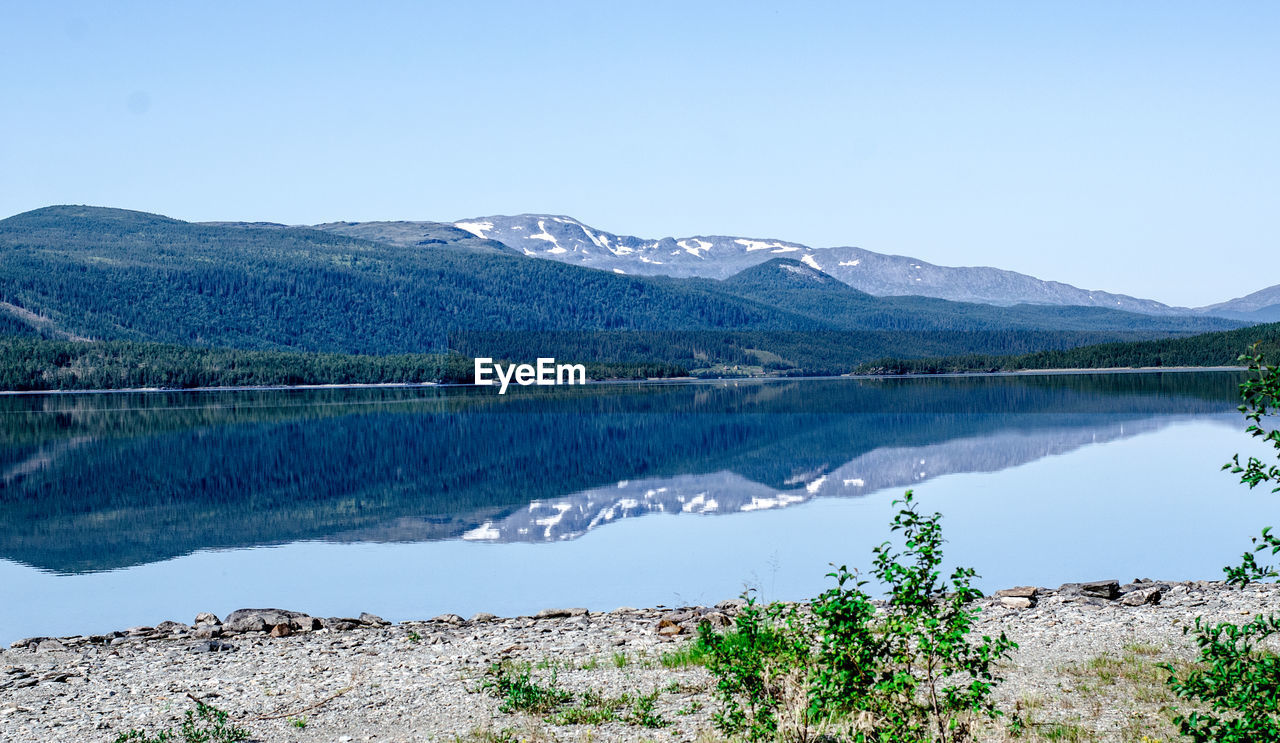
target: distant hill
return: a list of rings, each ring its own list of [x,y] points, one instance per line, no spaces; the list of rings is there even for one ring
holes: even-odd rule
[[[918,297],[876,297],[854,289],[803,262],[777,258],[725,280],[624,275],[524,256],[457,227],[416,223],[332,224],[324,230],[268,224],[190,223],[139,211],[60,205],[0,219],[0,327],[26,328],[46,338],[143,341],[206,347],[383,354],[443,352],[451,347],[449,337],[468,332],[590,333],[599,356],[609,356],[609,332],[827,333],[893,331],[876,351],[900,354],[986,352],[1071,346],[1083,342],[1165,336],[1236,327],[1240,323],[1211,317],[1144,315],[1097,307],[1014,306],[1001,308]],[[670,360],[662,343],[650,346],[642,362]],[[955,331],[921,346],[919,332]],[[1007,334],[1034,330],[1034,346]]]
[[[1255,342],[1259,352],[1272,363],[1280,362],[1280,322],[1178,338],[1084,345],[1069,349],[1045,350],[1026,354],[999,356],[978,354],[917,358],[886,358],[863,364],[856,370],[863,373],[892,374],[922,374],[1043,369],[1087,369],[1234,366],[1242,354],[1252,354]]]
[[[1280,283],[1233,300],[1201,308],[1200,311],[1212,315],[1233,318],[1250,322],[1273,322],[1280,321]]]

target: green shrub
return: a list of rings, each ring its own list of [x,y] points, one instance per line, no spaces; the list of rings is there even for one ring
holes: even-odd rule
[[[698,644],[705,654],[707,668],[715,679],[721,709],[713,713],[713,721],[718,729],[730,735],[744,735],[749,740],[761,740],[773,737],[778,728],[777,710],[800,686],[795,683],[795,676],[809,658],[810,635],[800,624],[795,608],[776,604],[761,607],[749,590],[742,595],[746,602],[730,631],[717,634],[706,622],[699,626]]]
[[[1000,680],[994,666],[1017,646],[1004,636],[970,638],[977,612],[971,602],[982,595],[970,585],[974,570],[959,567],[945,580],[941,580],[942,536],[939,513],[924,517],[916,511],[912,492],[908,491],[892,524],[892,531],[903,533],[905,552],[893,552],[888,542],[876,548],[873,574],[889,591],[884,613],[878,614],[861,581],[843,565],[830,575],[837,584],[812,601],[812,617],[803,616],[793,607],[757,605],[750,593],[732,631],[717,633],[704,623],[697,640],[706,652],[708,669],[716,680],[721,709],[712,716],[719,731],[749,739],[806,739],[819,730],[825,738],[858,741],[970,741],[969,721],[975,716],[999,716],[990,695]],[[780,712],[794,715],[782,726]]]
[[[145,732],[134,729],[121,734],[115,739],[114,743],[231,743],[248,740],[249,734],[247,730],[229,724],[229,716],[226,712],[198,701],[196,710],[188,710],[185,714],[185,718],[177,733],[171,729],[162,731],[153,736],[148,736]]]
[[[552,671],[549,682],[545,685],[533,681],[531,669],[527,665],[495,664],[489,668],[481,688],[489,691],[491,695],[503,701],[499,710],[505,714],[518,711],[535,712],[549,712],[561,705],[572,701],[572,694],[558,687],[556,671]]]
[[[1196,741],[1234,743],[1264,743],[1280,741],[1280,656],[1259,646],[1280,633],[1280,616],[1271,614],[1242,625],[1227,623],[1210,624],[1197,617],[1194,627],[1183,631],[1194,633],[1201,660],[1181,677],[1171,664],[1161,666],[1169,673],[1168,687],[1181,698],[1207,705],[1209,709],[1185,714],[1176,710],[1174,719],[1182,734]],[[1244,403],[1239,408],[1249,422],[1247,432],[1273,444],[1280,452],[1280,432],[1265,430],[1261,419],[1276,412],[1280,400],[1280,368],[1266,364],[1255,348],[1254,355],[1240,357],[1249,364],[1250,377],[1240,387]],[[1273,567],[1257,565],[1254,555],[1268,548],[1280,553],[1280,543],[1267,527],[1255,541],[1255,550],[1245,553],[1242,565],[1224,568],[1230,583],[1240,585],[1278,575]],[[1223,468],[1241,476],[1241,482],[1251,489],[1264,482],[1280,482],[1280,469],[1251,456],[1243,466],[1238,455]],[[1280,491],[1280,483],[1271,492]]]

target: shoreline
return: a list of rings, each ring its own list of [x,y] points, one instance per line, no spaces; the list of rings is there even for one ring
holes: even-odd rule
[[[786,376],[698,377],[591,380],[575,386],[634,384],[644,385],[663,384],[687,384],[727,382],[774,382],[793,381],[948,378],[1104,374],[1130,374],[1247,371],[1244,366],[1131,367],[1036,369],[985,372],[980,371],[898,374],[857,374]],[[369,389],[467,388],[479,386],[470,383],[415,382],[390,382],[386,383],[348,383],[293,385],[270,385],[175,388],[156,387],[55,390],[0,390],[0,396],[42,396],[87,395],[268,391],[352,390]]]
[[[718,708],[712,676],[687,653],[698,623],[728,627],[741,604],[729,599],[713,606],[613,610],[551,609],[520,617],[442,615],[429,620],[388,623],[375,616],[321,619],[281,610],[241,610],[223,619],[200,613],[191,626],[173,621],[93,637],[39,638],[0,652],[0,739],[110,741],[131,728],[155,732],[178,725],[195,698],[223,709],[257,741],[299,743],[311,741],[560,740],[673,741],[723,741],[714,732],[710,715]],[[1242,590],[1214,581],[1100,582],[1015,590],[978,600],[977,635],[1004,631],[1019,645],[995,698],[1007,715],[1016,711],[1047,727],[1077,727],[1093,740],[1134,740],[1133,729],[1169,740],[1166,707],[1171,701],[1157,672],[1160,662],[1185,662],[1195,658],[1194,642],[1182,633],[1197,617],[1240,622],[1280,610],[1280,584],[1252,584]],[[579,696],[653,694],[661,727],[649,728],[617,719],[590,724],[567,724],[550,714],[509,713],[483,687],[487,669],[499,662],[526,664],[533,677]],[[978,740],[1005,741],[1006,730],[992,729]]]

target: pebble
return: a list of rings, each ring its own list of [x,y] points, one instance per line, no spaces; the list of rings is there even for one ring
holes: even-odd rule
[[[592,740],[693,741],[711,728],[713,682],[702,667],[667,669],[658,660],[690,639],[702,621],[727,626],[743,603],[733,599],[711,607],[623,608],[604,614],[580,609],[547,609],[533,617],[506,619],[483,613],[466,620],[456,615],[393,625],[376,616],[316,619],[305,613],[271,609],[235,611],[224,621],[202,612],[190,626],[170,621],[97,636],[23,639],[0,653],[0,740],[47,741],[108,741],[133,727],[154,733],[179,725],[193,695],[227,711],[260,742],[465,740],[511,728],[538,740],[580,740],[582,728],[553,726],[536,718],[502,714],[494,697],[478,692],[486,667],[502,659],[557,663],[559,683],[567,689],[615,695],[662,689],[655,710],[673,724],[655,731],[612,722],[592,731]],[[1280,585],[1253,585],[1240,591],[1216,582],[1157,582],[1144,579],[1120,586],[1116,581],[1068,584],[1056,589],[1022,586],[981,600],[976,634],[1005,633],[1019,645],[997,695],[1002,705],[1027,696],[1061,694],[1061,677],[1053,670],[1109,652],[1119,655],[1135,643],[1170,648],[1175,655],[1192,658],[1196,649],[1182,631],[1200,614],[1215,622],[1280,611]],[[287,723],[292,714],[307,721],[304,729]],[[704,705],[688,714],[676,714],[696,700]],[[621,666],[612,662],[619,652],[632,661]],[[266,627],[237,633],[232,626]],[[288,627],[274,638],[267,631]]]

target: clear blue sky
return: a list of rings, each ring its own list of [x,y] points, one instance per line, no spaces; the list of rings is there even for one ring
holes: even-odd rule
[[[947,2],[943,3],[459,2],[446,3],[5,3],[0,10],[0,216],[60,202],[120,206],[194,220],[266,220],[292,223],[380,219],[452,220],[495,213],[562,212],[609,231],[644,236],[727,234],[788,239],[818,246],[851,245],[953,265],[996,265],[1078,285],[1193,305],[1220,301],[1280,282],[1280,2]]]

